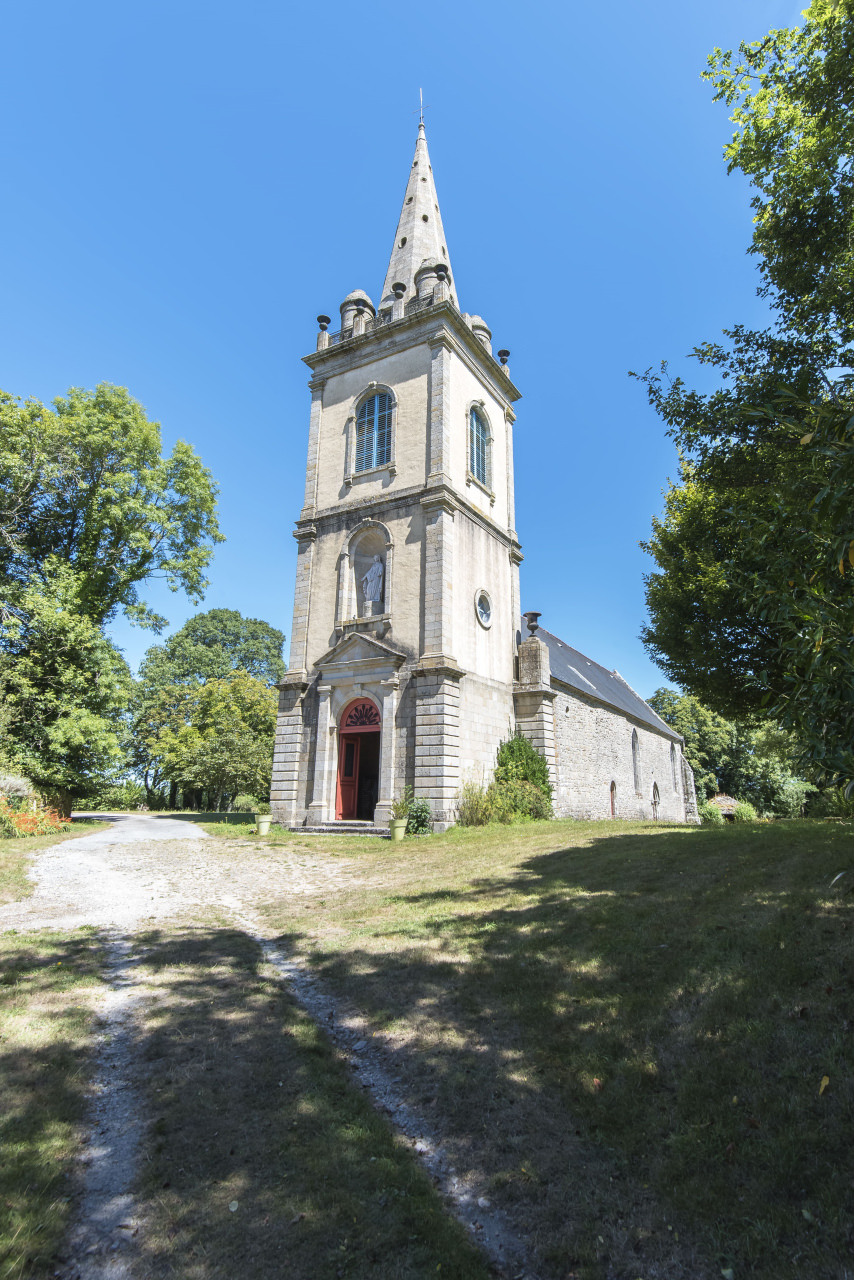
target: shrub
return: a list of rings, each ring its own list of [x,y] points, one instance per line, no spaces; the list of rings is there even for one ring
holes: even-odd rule
[[[495,781],[500,784],[520,780],[530,783],[551,801],[552,797],[552,788],[549,778],[548,764],[545,758],[518,729],[513,737],[501,743],[498,749],[495,772]]]
[[[506,823],[528,820],[546,820],[552,818],[551,800],[533,783],[524,779],[512,778],[500,783],[493,783],[489,789],[488,794],[491,800],[491,820]]]
[[[719,807],[707,801],[702,803],[698,807],[698,812],[703,824],[708,825],[720,826],[724,825],[725,820]]]
[[[752,804],[746,801],[740,801],[735,807],[732,815],[733,821],[737,823],[756,822],[759,818],[756,810]]]
[[[430,834],[432,830],[432,813],[429,802],[426,798],[412,799],[409,807],[406,834],[418,836]]]
[[[130,780],[118,783],[104,784],[82,798],[74,799],[74,809],[110,811],[134,810],[145,805],[152,807],[143,786]]]
[[[461,826],[481,826],[486,825],[492,820],[493,800],[490,789],[485,788],[482,783],[471,780],[463,784],[458,798],[457,823]]]
[[[19,775],[11,774],[0,774],[0,796],[4,797],[15,809],[37,797],[35,788],[30,780]]]
[[[854,795],[846,798],[846,788],[842,786],[825,790],[808,803],[808,817],[824,818],[828,817],[837,818],[854,818]]]
[[[27,836],[52,834],[71,830],[72,824],[64,819],[53,808],[46,808],[37,804],[31,808],[14,808],[4,796],[0,796],[0,838],[19,838]]]
[[[259,802],[253,795],[241,793],[235,797],[231,807],[233,811],[254,813],[258,811]]]
[[[474,781],[466,782],[461,790],[458,802],[457,824],[463,826],[482,826],[491,823],[511,824],[515,822],[531,820],[548,820],[553,816],[550,800],[536,785],[526,780],[511,776],[505,781],[492,783],[487,787]]]

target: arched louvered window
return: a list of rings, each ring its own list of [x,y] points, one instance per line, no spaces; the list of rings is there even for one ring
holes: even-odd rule
[[[488,483],[488,450],[489,438],[486,423],[476,409],[472,408],[470,412],[470,451],[469,468],[473,477],[486,487]]]
[[[389,463],[391,459],[391,442],[392,398],[388,393],[378,393],[363,402],[357,415],[355,472],[362,472]]]
[[[635,790],[636,794],[642,794],[642,789],[640,755],[640,748],[638,736],[636,730],[632,731],[632,757],[634,781]]]

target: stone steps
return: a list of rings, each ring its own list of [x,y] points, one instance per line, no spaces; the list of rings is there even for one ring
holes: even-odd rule
[[[383,838],[390,838],[390,831],[388,827],[376,826],[370,822],[362,820],[339,821],[289,828],[290,831],[302,834],[335,835],[364,836],[371,836]]]

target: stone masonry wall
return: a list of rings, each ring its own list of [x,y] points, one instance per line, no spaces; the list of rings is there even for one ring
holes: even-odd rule
[[[454,821],[460,783],[459,756],[460,685],[458,676],[448,668],[419,670],[415,684],[416,706],[414,789],[415,798],[426,798],[430,803],[434,821],[434,830],[441,831]]]
[[[461,783],[473,779],[487,783],[491,781],[499,743],[512,736],[514,729],[514,715],[512,685],[467,673],[461,682],[460,733],[460,769]]]
[[[611,817],[610,784],[616,782],[616,817],[623,819],[652,819],[653,783],[658,785],[660,799],[659,816],[660,821],[686,821],[686,810],[681,752],[677,742],[676,788],[673,784],[670,749],[672,740],[615,710],[560,687],[554,704],[557,786],[554,800],[555,816],[585,819],[606,819]],[[640,748],[641,793],[636,795],[632,759],[632,729],[637,731]]]

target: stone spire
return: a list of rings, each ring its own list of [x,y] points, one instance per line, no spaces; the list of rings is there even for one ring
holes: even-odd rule
[[[446,264],[450,278],[450,294],[455,304],[458,304],[427,145],[424,123],[420,122],[414,160],[410,172],[396,235],[382,294],[382,305],[393,301],[392,285],[402,283],[406,285],[405,302],[416,296],[415,275],[422,265]]]

